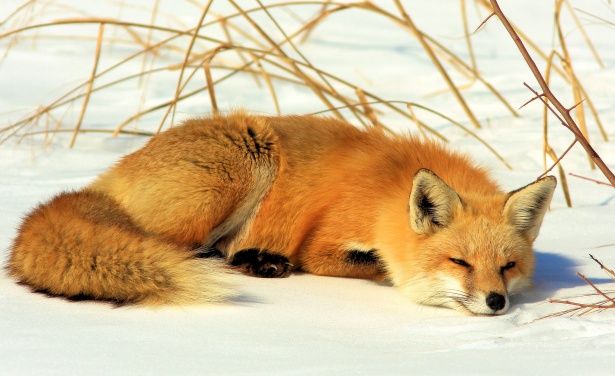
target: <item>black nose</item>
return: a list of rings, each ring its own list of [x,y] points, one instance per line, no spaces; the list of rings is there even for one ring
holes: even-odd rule
[[[505,307],[506,301],[505,297],[503,295],[493,292],[492,292],[487,296],[486,300],[486,304],[493,310],[496,311],[500,310]]]

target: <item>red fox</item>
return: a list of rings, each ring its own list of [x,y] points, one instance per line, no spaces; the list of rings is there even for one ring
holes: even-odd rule
[[[142,305],[189,304],[224,300],[230,293],[225,274],[232,268],[257,277],[286,277],[295,269],[319,275],[387,280],[416,302],[450,307],[473,314],[502,314],[509,308],[509,296],[530,284],[534,266],[532,247],[556,185],[556,178],[546,177],[510,193],[502,192],[484,170],[435,142],[387,133],[379,128],[360,129],[339,120],[312,116],[265,117],[238,112],[229,115],[190,120],[151,138],[143,148],[127,156],[81,191],[62,193],[33,210],[23,221],[11,250],[7,271],[16,279],[37,291],[74,299],[83,298]],[[228,265],[212,256],[222,256]]]

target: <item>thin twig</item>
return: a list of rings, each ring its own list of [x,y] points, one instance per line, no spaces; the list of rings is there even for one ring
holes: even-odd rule
[[[576,306],[580,308],[593,308],[600,309],[615,308],[615,304],[614,304],[610,306],[606,306],[599,304],[593,303],[595,304],[590,304],[575,302],[570,300],[550,299],[549,300],[550,303],[555,303],[571,305]]]
[[[602,311],[608,309],[615,309],[615,297],[609,296],[614,292],[611,290],[604,290],[595,285],[592,281],[580,273],[576,274],[580,278],[596,292],[592,294],[584,294],[576,297],[597,296],[605,297],[605,300],[592,303],[584,303],[575,301],[568,299],[549,299],[548,302],[568,305],[574,307],[550,314],[542,317],[536,320],[566,315],[576,315],[581,316],[596,311]],[[607,268],[603,263],[590,254],[590,258],[598,264],[609,276],[615,280],[615,272],[611,269]]]
[[[477,26],[473,33],[479,32],[478,31],[479,29],[489,21],[489,20],[496,14],[492,12]]]
[[[603,185],[611,187],[615,187],[615,186],[606,182],[601,181],[591,178],[579,175],[573,173],[569,173],[569,175],[575,177],[585,180],[593,182],[600,185]]]
[[[534,101],[535,100],[541,98],[539,97],[544,97],[544,94],[538,94],[530,99],[524,103],[519,107],[519,110],[523,108]]]
[[[594,255],[589,254],[590,258],[598,264],[602,270],[603,270],[610,276],[614,279],[615,279],[615,271],[612,269],[607,267],[600,261],[593,256]]]
[[[595,284],[581,273],[577,271],[577,276],[582,279],[596,291],[596,293],[602,296],[613,303],[615,306],[615,299],[607,295],[601,290],[595,286]]]
[[[577,142],[579,140],[575,139],[565,150],[560,156],[560,157],[556,159],[550,168],[549,168],[540,175],[536,180],[538,180],[542,178],[548,174],[554,167],[558,165],[563,158],[572,148]]]
[[[569,126],[559,113],[554,109],[549,104],[547,101],[548,97],[544,94],[540,94],[528,84],[524,82],[523,85],[527,88],[535,95],[534,99],[537,98],[542,101],[546,108],[550,110],[550,111],[560,122],[563,126],[569,128]]]

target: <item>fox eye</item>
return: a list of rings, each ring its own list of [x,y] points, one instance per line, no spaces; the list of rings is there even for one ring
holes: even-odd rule
[[[467,268],[471,267],[472,266],[465,261],[466,260],[455,258],[449,258],[449,260],[456,264]]]
[[[516,263],[513,261],[509,262],[505,265],[506,266],[501,267],[501,273],[504,273],[505,271],[510,269],[516,266]]]

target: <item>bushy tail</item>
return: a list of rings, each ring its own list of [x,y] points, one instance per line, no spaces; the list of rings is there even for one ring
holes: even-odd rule
[[[114,200],[105,194],[87,191],[60,194],[49,202],[38,207],[24,219],[12,248],[7,268],[13,277],[39,291],[75,299],[87,298],[112,301],[118,303],[131,303],[152,305],[169,304],[190,304],[223,300],[230,292],[223,267],[216,260],[196,258],[187,250],[147,234],[133,223],[131,219]]]

